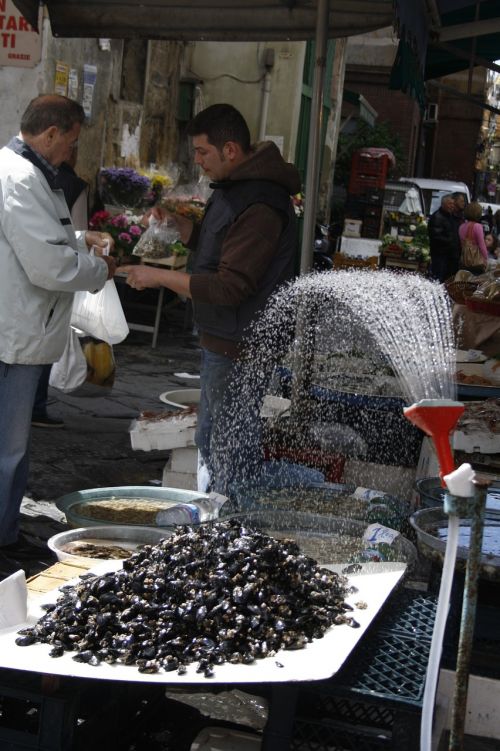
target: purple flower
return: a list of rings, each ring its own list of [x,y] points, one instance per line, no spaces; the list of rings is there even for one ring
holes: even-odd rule
[[[118,240],[127,244],[133,243],[132,242],[132,237],[126,232],[121,232],[118,236]]]
[[[142,233],[142,229],[137,225],[134,224],[130,226],[128,232],[129,230],[130,235],[135,236],[133,237],[138,237],[143,234]]]

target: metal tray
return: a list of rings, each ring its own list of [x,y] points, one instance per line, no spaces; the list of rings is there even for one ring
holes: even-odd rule
[[[440,564],[443,562],[446,549],[446,541],[439,536],[444,534],[448,525],[448,516],[440,507],[421,509],[410,517],[410,522],[416,531],[418,548],[425,557]],[[500,581],[500,520],[495,513],[486,512],[481,562],[479,573],[480,577],[493,581]],[[463,518],[460,522],[460,531],[459,544],[457,551],[456,570],[461,571],[465,570],[469,549],[467,545],[460,545],[460,537],[466,537],[470,527],[470,520]],[[490,547],[491,539],[495,542],[495,547]]]
[[[84,506],[91,501],[102,500],[110,500],[118,498],[133,501],[138,501],[146,506],[151,501],[165,503],[165,508],[180,503],[191,503],[196,504],[197,500],[209,498],[206,494],[198,492],[165,487],[137,486],[119,486],[81,490],[62,496],[56,500],[56,507],[65,514],[68,522],[71,526],[78,527],[100,526],[106,525],[154,526],[154,522],[140,523],[132,523],[124,518],[119,521],[109,519],[97,518],[85,515]]]

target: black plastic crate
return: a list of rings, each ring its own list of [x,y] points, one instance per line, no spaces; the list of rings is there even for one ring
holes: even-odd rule
[[[377,751],[381,749],[388,751],[418,751],[420,719],[427,667],[437,602],[438,598],[402,588],[394,593],[339,673],[331,679],[301,686],[297,704],[300,713],[296,716],[290,748],[294,751]]]
[[[356,729],[351,726],[345,726],[327,721],[321,722],[315,722],[308,720],[298,718],[294,727],[294,734],[290,744],[290,751],[382,751],[392,748],[392,733],[387,735],[371,730]],[[400,746],[399,751],[404,747]]]
[[[70,678],[60,678],[22,671],[0,670],[0,751],[91,751],[122,751],[125,745],[140,729],[140,715],[146,705],[155,707],[164,694],[161,686]]]

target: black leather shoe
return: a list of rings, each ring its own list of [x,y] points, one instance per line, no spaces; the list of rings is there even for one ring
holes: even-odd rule
[[[10,558],[6,556],[0,552],[0,581],[6,578],[21,569],[26,570],[24,566],[18,561],[14,559]]]

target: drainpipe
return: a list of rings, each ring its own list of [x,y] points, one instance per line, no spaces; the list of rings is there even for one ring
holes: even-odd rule
[[[323,118],[324,83],[326,67],[327,33],[329,26],[329,0],[317,0],[317,9],[315,45],[315,61],[309,130],[308,153],[305,187],[305,207],[303,225],[300,274],[304,274],[311,271],[313,263],[314,230],[315,229],[321,156],[321,137]]]
[[[259,122],[258,141],[264,140],[266,132],[268,110],[271,88],[271,72],[274,66],[275,52],[273,48],[266,48],[264,55],[264,62],[265,72],[263,81],[261,105]]]

